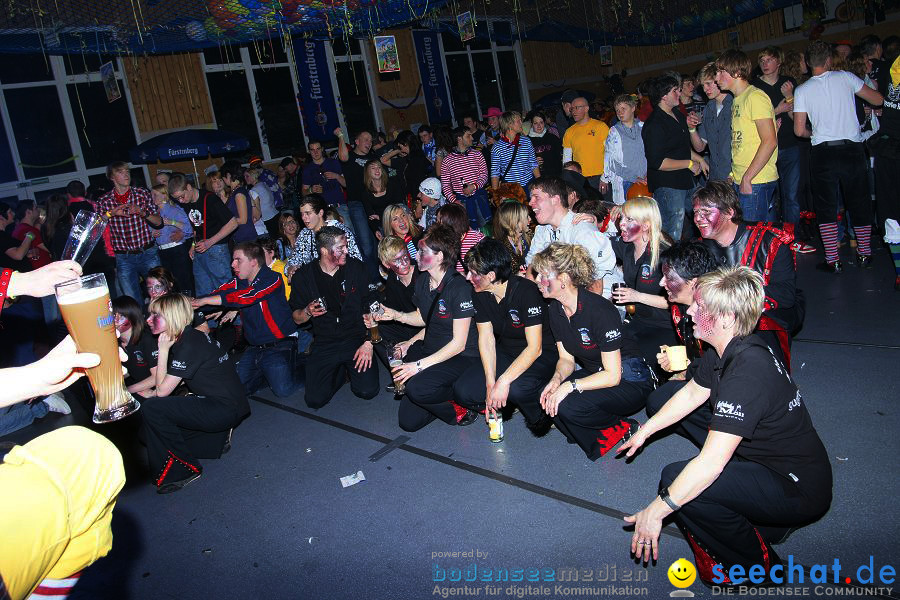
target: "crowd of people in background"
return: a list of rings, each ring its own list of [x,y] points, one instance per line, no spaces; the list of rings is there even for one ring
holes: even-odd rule
[[[128,163],[110,163],[107,187],[69,183],[66,193],[0,210],[2,267],[28,273],[59,259],[75,214],[84,209],[105,215],[109,229],[83,270],[107,275],[131,392],[142,397],[141,427],[157,492],[176,492],[202,474],[201,458],[215,458],[230,449],[232,432],[249,413],[247,397],[266,387],[281,398],[303,391],[307,406],[321,409],[348,381],[353,395],[367,401],[386,388],[395,395],[399,427],[414,432],[436,421],[463,427],[484,418],[511,418],[517,408],[534,436],[547,437],[552,427],[596,461],[620,444],[632,455],[651,434],[684,419],[687,437],[703,449],[698,459],[666,468],[656,501],[636,516],[632,552],[646,560],[657,555],[661,519],[675,510],[700,564],[764,564],[787,529],[815,518],[829,508],[831,475],[827,458],[791,377],[791,339],[803,323],[806,301],[796,282],[796,253],[824,252],[820,270],[841,272],[840,245],[851,244],[858,268],[871,268],[873,242],[882,237],[891,251],[900,291],[900,145],[900,39],[868,37],[847,52],[817,40],[802,54],[767,46],[755,56],[729,49],[694,74],[664,73],[641,83],[636,92],[597,102],[568,90],[553,110],[524,113],[492,107],[481,117],[465,115],[457,127],[437,123],[389,133],[335,130],[337,151],[311,140],[301,161],[289,156],[271,170],[257,157],[209,168],[202,183],[189,175],[158,170],[151,189],[133,185]],[[52,346],[64,333],[53,297],[19,299],[3,308],[5,367],[34,363],[37,325],[47,325]],[[49,411],[69,411],[59,392],[0,408],[0,434],[26,426]],[[759,494],[790,498],[768,514],[755,508],[761,501],[735,483],[745,470],[761,480]],[[706,526],[730,512],[740,515],[727,527]],[[643,429],[633,417],[646,407],[652,419]],[[743,494],[738,509],[728,502]]]

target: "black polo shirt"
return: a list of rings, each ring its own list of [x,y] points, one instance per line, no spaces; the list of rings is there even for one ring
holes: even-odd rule
[[[7,250],[18,248],[22,242],[13,238],[7,231],[0,229],[0,267],[12,269],[16,271],[23,272],[32,271],[31,266],[27,260],[16,260],[12,258],[7,254]]]
[[[617,257],[622,263],[624,282],[626,286],[639,292],[651,295],[665,297],[665,291],[662,285],[662,278],[661,265],[657,264],[655,269],[651,269],[651,250],[649,246],[638,260],[634,260],[634,243],[626,242],[617,237],[611,240],[613,249]],[[634,315],[641,323],[665,329],[671,329],[671,317],[668,309],[663,309],[636,302]]]
[[[555,341],[549,328],[546,303],[539,291],[536,284],[531,281],[518,276],[514,276],[509,280],[504,297],[498,302],[493,294],[489,292],[475,293],[476,323],[491,323],[498,347],[508,354],[515,356],[522,352],[527,346],[525,331],[527,327],[538,325],[542,327],[542,346],[545,351],[555,348]]]
[[[720,359],[714,348],[706,352],[693,379],[697,384],[711,391],[709,401],[713,413],[709,429],[743,437],[735,452],[741,458],[761,464],[794,481],[808,494],[831,494],[831,469],[826,451],[814,428],[798,388],[784,367],[768,347],[755,334],[731,340]]]
[[[125,384],[130,385],[141,382],[151,376],[151,369],[156,366],[158,353],[158,343],[157,338],[152,335],[147,330],[136,343],[131,343],[123,348],[128,358],[128,360],[122,365],[128,370],[128,376]]]
[[[631,336],[624,328],[618,310],[610,301],[583,288],[578,288],[578,299],[576,312],[569,319],[565,314],[562,304],[556,300],[551,301],[548,308],[550,326],[556,341],[561,343],[566,351],[575,357],[582,366],[591,373],[603,370],[601,353],[620,350],[623,362],[626,358],[640,356],[636,344]]]
[[[169,352],[169,362],[167,373],[181,378],[186,382],[189,389],[195,395],[227,400],[239,405],[246,404],[245,389],[238,376],[233,361],[227,352],[220,347],[219,343],[200,331],[187,327]]]
[[[409,286],[405,286],[393,271],[389,272],[385,280],[385,284],[382,301],[383,305],[399,312],[407,313],[416,311],[417,307],[413,300],[415,289],[416,281],[423,274],[415,267],[413,267],[412,278]],[[394,325],[409,333],[409,337],[415,335],[421,328],[399,323],[395,323]]]
[[[445,275],[439,286],[433,290],[429,289],[430,276],[424,272],[416,281],[413,301],[427,325],[424,340],[424,351],[428,354],[433,354],[449,343],[453,336],[453,320],[475,317],[475,312],[472,287],[468,281],[452,267]],[[470,357],[479,356],[475,320],[472,318],[464,351],[459,355]]]
[[[200,190],[198,200],[190,203],[180,203],[181,208],[185,211],[194,229],[195,240],[200,241],[213,237],[234,217],[218,196],[212,193]],[[219,244],[227,242],[232,234],[218,241]]]
[[[312,330],[316,339],[333,341],[337,339],[359,340],[361,344],[366,332],[362,317],[363,313],[368,313],[370,303],[378,298],[369,290],[364,264],[360,261],[351,258],[331,276],[323,273],[318,259],[300,267],[292,277],[290,305],[293,310],[303,310],[315,299],[321,297],[325,299],[327,310],[326,314],[312,319]]]
[[[782,85],[787,82],[793,84],[795,90],[797,86],[795,79],[782,75],[780,75],[774,85],[769,85],[760,77],[755,78],[751,84],[766,93],[775,109],[785,98],[781,90]],[[777,132],[777,146],[779,150],[784,149],[791,148],[798,145],[799,141],[793,132],[793,119],[788,112],[779,114],[774,118],[781,119],[781,124]]]
[[[661,187],[684,190],[690,190],[694,184],[694,176],[688,168],[671,171],[658,170],[664,159],[683,160],[691,159],[691,143],[685,116],[678,110],[673,110],[674,118],[661,109],[655,108],[641,129],[641,133],[648,165],[648,186],[651,192]]]

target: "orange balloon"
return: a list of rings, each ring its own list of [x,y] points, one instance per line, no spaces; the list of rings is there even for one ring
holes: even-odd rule
[[[645,196],[650,198],[654,198],[653,197],[646,183],[634,182],[630,187],[627,193],[627,199],[631,199],[638,196]]]

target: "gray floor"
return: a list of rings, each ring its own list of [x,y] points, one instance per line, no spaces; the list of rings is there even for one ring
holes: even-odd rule
[[[521,415],[506,423],[506,440],[491,444],[483,422],[459,429],[436,423],[409,435],[396,427],[397,404],[387,392],[370,401],[357,400],[346,387],[320,411],[307,410],[300,395],[275,401],[266,390],[251,402],[253,415],[235,432],[233,450],[220,460],[205,461],[203,478],[177,494],[159,497],[137,468],[119,499],[114,522],[114,551],[85,573],[72,598],[424,598],[450,595],[543,598],[582,596],[664,597],[674,590],[665,571],[679,557],[692,558],[687,544],[672,525],[663,537],[659,563],[645,568],[628,557],[630,535],[621,519],[651,501],[663,465],[696,455],[695,447],[674,435],[653,443],[631,464],[608,457],[592,464],[556,431],[536,440],[524,428]],[[782,558],[807,565],[841,563],[841,576],[858,580],[856,569],[872,560],[876,571],[886,564],[899,568],[897,498],[898,415],[895,382],[900,356],[900,293],[893,292],[893,274],[885,250],[878,251],[874,270],[860,271],[851,263],[839,277],[812,270],[817,256],[800,256],[800,281],[809,301],[806,325],[794,347],[794,374],[830,455],[835,476],[834,500],[830,513],[777,547]],[[495,581],[496,569],[524,569],[525,581]],[[402,434],[411,439],[373,462],[369,458]],[[362,470],[367,481],[343,489],[338,478]],[[579,582],[558,582],[567,569],[578,569]],[[690,589],[699,597],[712,597],[712,592],[696,582]],[[827,593],[807,583],[793,595]],[[473,556],[440,556],[451,552],[473,552]],[[896,588],[881,595],[900,598]]]

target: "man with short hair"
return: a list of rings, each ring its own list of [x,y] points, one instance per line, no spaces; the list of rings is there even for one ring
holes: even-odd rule
[[[343,189],[347,185],[339,160],[325,156],[322,142],[315,140],[310,140],[308,147],[311,160],[302,170],[302,192],[303,198],[313,193],[322,195],[327,204],[334,206],[345,222],[351,223],[349,207]]]
[[[276,173],[270,169],[265,167],[261,158],[257,156],[250,157],[248,167],[251,169],[259,169],[258,181],[263,184],[272,195],[275,208],[280,209],[284,207],[284,200],[282,190],[278,183],[278,177]]]
[[[751,267],[763,276],[765,299],[764,311],[756,331],[772,348],[790,370],[790,347],[793,333],[801,327],[805,313],[804,294],[796,287],[796,264],[792,248],[793,236],[767,223],[749,223],[742,220],[741,203],[733,187],[726,182],[710,181],[707,185],[696,192],[693,199],[694,222],[705,244],[720,266],[732,267],[742,265]]]
[[[170,176],[168,194],[177,201],[185,212],[194,229],[193,266],[196,293],[201,296],[209,294],[230,279],[231,273],[229,265],[231,257],[228,248],[228,242],[231,235],[237,228],[237,220],[215,193],[197,189],[182,173],[175,173]]]
[[[531,139],[523,134],[523,124],[521,114],[515,111],[507,111],[500,119],[500,124],[503,134],[491,149],[491,184],[493,189],[498,189],[501,182],[506,183],[518,183],[527,192],[529,182],[535,178],[540,177],[539,167]]]
[[[709,180],[727,180],[731,172],[731,116],[733,96],[721,89],[716,82],[717,69],[714,62],[710,62],[701,70],[700,79],[703,90],[709,100],[701,114],[695,112],[687,115],[687,121],[693,149],[700,154],[707,148],[709,149]]]
[[[220,286],[212,295],[193,299],[192,306],[196,309],[205,306],[219,307],[225,310],[239,310],[247,346],[236,367],[238,375],[248,394],[254,394],[265,381],[277,397],[291,396],[303,384],[295,369],[296,326],[286,296],[282,276],[266,266],[265,256],[262,248],[254,242],[243,242],[235,246],[231,267],[235,276],[232,280]]]
[[[775,46],[768,46],[759,53],[758,62],[761,74],[753,80],[753,85],[767,94],[773,106],[777,125],[777,159],[778,187],[781,205],[781,217],[786,231],[793,232],[794,227],[800,220],[799,190],[801,174],[800,167],[800,147],[799,142],[793,131],[793,92],[796,82],[790,77],[781,74],[780,69],[783,59],[783,51]],[[814,251],[812,247],[804,245],[801,250],[805,252]]]
[[[296,268],[314,261],[319,257],[315,240],[316,233],[326,226],[336,227],[344,231],[347,238],[349,257],[362,261],[363,257],[358,247],[353,232],[344,224],[337,221],[326,220],[325,213],[327,206],[323,197],[318,194],[309,194],[303,199],[297,220],[302,222],[303,228],[298,233],[292,253],[287,262],[288,274],[292,275]]]
[[[422,144],[423,152],[432,164],[433,165],[436,159],[436,154],[437,148],[433,133],[433,129],[427,124],[423,124],[418,129],[417,134]]]
[[[150,229],[161,229],[163,225],[161,217],[149,191],[143,188],[131,186],[131,175],[127,162],[116,161],[108,165],[106,172],[107,178],[113,183],[113,189],[99,199],[98,208],[109,220],[108,226],[116,261],[117,279],[120,292],[139,301],[143,297],[139,280],[152,268],[160,265],[159,253]]]
[[[357,132],[354,137],[354,144],[352,150],[348,147],[342,130],[338,128],[334,130],[339,142],[338,157],[341,163],[347,194],[347,202],[350,218],[349,224],[356,235],[364,259],[371,272],[377,273],[377,257],[375,247],[375,238],[369,225],[368,216],[362,202],[367,193],[364,184],[364,177],[365,165],[371,160],[379,158],[379,154],[372,151],[372,133],[364,129]]]
[[[297,202],[299,202],[301,186],[300,175],[297,164],[292,157],[285,157],[279,164],[285,175],[284,181],[281,187],[282,191],[282,202],[285,207],[293,211],[297,211]]]
[[[724,52],[716,61],[717,73],[716,82],[722,90],[731,92],[734,96],[732,108],[732,167],[731,178],[741,201],[744,217],[748,221],[767,221],[778,178],[776,163],[778,156],[774,108],[768,96],[749,82],[752,65],[748,56],[741,51],[732,49]]]
[[[12,237],[21,243],[29,234],[33,239],[27,257],[32,271],[52,262],[52,258],[43,238],[40,227],[41,223],[40,211],[33,200],[22,200],[17,206],[15,212],[15,227],[12,232]]]
[[[302,324],[311,320],[315,346],[306,363],[306,382],[305,401],[308,407],[318,409],[328,403],[349,378],[353,395],[363,399],[372,399],[379,393],[379,375],[377,366],[372,364],[373,347],[363,323],[363,316],[369,313],[369,306],[378,298],[369,288],[364,265],[356,259],[348,258],[347,238],[344,231],[332,226],[325,226],[316,234],[317,260],[303,266],[294,273],[291,283],[292,293],[290,301],[295,323]]]
[[[568,88],[561,94],[560,101],[560,107],[557,111],[554,118],[554,124],[560,141],[564,136],[566,131],[574,122],[571,115],[571,104],[578,96],[577,92]]]
[[[571,102],[571,113],[574,123],[567,130],[562,139],[563,153],[563,162],[576,161],[581,165],[582,173],[588,180],[590,185],[604,193],[608,190],[608,185],[600,179],[604,169],[605,149],[605,143],[610,129],[604,122],[590,118],[588,101],[584,97],[578,96]]]
[[[503,133],[500,124],[500,119],[503,113],[498,107],[489,107],[487,112],[481,116],[487,119],[488,127],[481,135],[478,141],[481,147],[490,148],[500,137]]]
[[[456,144],[443,160],[441,168],[441,188],[446,199],[450,202],[456,202],[465,205],[473,229],[479,228],[491,218],[491,212],[484,186],[487,181],[488,173],[487,165],[482,152],[472,149],[473,135],[464,127],[458,127],[453,129],[451,134]]]
[[[595,224],[587,222],[573,223],[575,215],[569,208],[566,184],[562,180],[553,178],[540,178],[532,181],[530,192],[530,205],[539,224],[535,232],[530,249],[525,258],[525,265],[530,266],[535,256],[553,242],[562,242],[582,245],[591,257],[595,267],[595,280],[589,289],[607,298],[611,297],[611,283],[623,281],[615,271],[616,258],[608,237],[600,232]]]
[[[811,137],[812,145],[810,165],[816,216],[825,252],[826,261],[816,267],[834,274],[842,270],[838,252],[838,209],[841,197],[853,223],[857,241],[857,261],[860,267],[871,268],[870,238],[873,215],[869,192],[866,153],[861,141],[859,124],[856,116],[855,95],[875,106],[881,106],[884,99],[880,93],[865,85],[863,81],[851,73],[831,70],[832,56],[830,45],[820,40],[810,44],[806,51],[806,61],[812,74],[810,79],[794,91],[794,133],[799,137]],[[812,134],[807,129],[807,120],[812,125]]]

